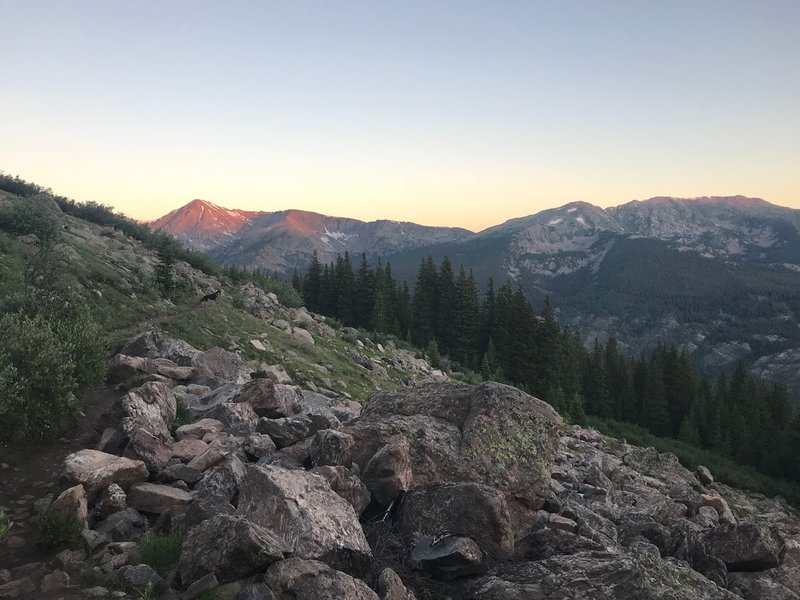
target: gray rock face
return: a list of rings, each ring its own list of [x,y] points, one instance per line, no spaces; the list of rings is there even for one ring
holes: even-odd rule
[[[295,558],[291,558],[272,564],[265,575],[265,581],[278,598],[291,598],[295,600],[379,600],[377,595],[362,581],[334,569],[322,562]]]
[[[515,532],[507,505],[503,494],[496,489],[473,483],[452,483],[414,489],[403,496],[400,506],[395,517],[398,529],[406,538],[413,539],[425,536],[434,537],[445,531],[470,536],[484,545],[509,554],[513,552],[515,543]]]
[[[125,416],[122,421],[122,429],[128,436],[132,436],[137,429],[141,428],[164,440],[168,440],[171,436],[170,431],[176,415],[176,401],[171,388],[167,384],[160,382],[148,382],[140,387],[130,391],[121,400],[121,405]]]
[[[240,486],[238,512],[250,521],[271,531],[288,545],[295,557],[320,560],[349,572],[359,572],[365,569],[371,557],[371,551],[352,506],[333,491],[324,479],[317,475],[303,471],[289,470],[278,467],[248,465],[246,477]]]
[[[364,470],[365,481],[380,502],[389,501],[386,486],[374,487],[383,469],[368,468],[369,463],[395,435],[405,438],[409,448],[410,472],[411,480],[408,488],[443,482],[475,482],[499,489],[512,501],[526,508],[538,508],[549,493],[550,468],[558,446],[558,429],[563,420],[549,405],[514,388],[494,383],[485,383],[475,386],[431,385],[413,389],[378,393],[367,401],[358,420],[342,429],[356,439],[353,460]],[[400,452],[395,463],[404,461]],[[396,474],[404,469],[389,468]]]
[[[133,482],[146,480],[148,476],[148,469],[143,462],[104,453],[99,451],[86,449],[72,454],[65,458],[64,468],[61,479],[70,484],[83,484],[88,498],[92,500],[110,484],[115,483],[124,489],[128,488]]]
[[[459,578],[472,576],[485,571],[484,555],[477,543],[469,538],[457,536],[448,536],[443,539],[423,538],[416,543],[411,554],[412,563],[419,569],[428,573],[439,579],[447,581]]]
[[[707,533],[705,539],[709,553],[723,561],[730,571],[761,571],[780,566],[783,561],[786,549],[784,541],[776,529],[774,525],[764,520],[753,520],[736,526],[724,525],[711,530]]]
[[[222,583],[238,580],[264,571],[266,567],[274,562],[282,559],[289,550],[288,546],[269,531],[241,517],[225,515],[219,515],[202,522],[190,530],[183,544],[178,565],[178,573],[183,584],[188,585],[211,572]]]

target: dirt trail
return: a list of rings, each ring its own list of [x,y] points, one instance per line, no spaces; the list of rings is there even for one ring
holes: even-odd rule
[[[9,465],[4,465],[0,473],[0,508],[15,522],[12,530],[0,543],[0,570],[47,560],[52,557],[52,551],[44,551],[36,546],[37,532],[30,519],[35,516],[34,502],[50,493],[58,494],[59,488],[59,478],[64,458],[71,453],[95,445],[101,432],[97,430],[102,416],[120,395],[108,386],[100,386],[90,391],[85,398],[81,416],[67,436],[43,446],[30,448],[28,454]]]

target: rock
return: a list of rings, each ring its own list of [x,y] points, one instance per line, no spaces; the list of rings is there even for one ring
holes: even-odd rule
[[[267,350],[262,341],[257,339],[253,339],[248,342],[252,345],[251,346],[257,350],[262,352],[266,352]]]
[[[183,584],[187,585],[208,574],[213,573],[221,583],[237,580],[263,571],[269,565],[281,559],[289,550],[288,546],[269,531],[239,516],[218,515],[200,523],[189,531],[183,545],[178,566],[178,572]]]
[[[121,568],[118,572],[121,579],[127,589],[132,592],[137,593],[149,587],[153,589],[159,589],[163,584],[163,580],[153,568],[145,564],[128,565]]]
[[[189,366],[179,366],[171,360],[164,358],[149,359],[146,363],[146,368],[148,372],[157,374],[176,381],[185,382],[195,378],[197,374],[197,369]]]
[[[215,347],[194,357],[193,364],[200,370],[221,381],[230,381],[239,384],[249,381],[249,374],[244,366],[244,362],[239,355],[225,350],[219,347]]]
[[[90,555],[102,549],[110,543],[110,538],[104,534],[97,531],[87,529],[82,532],[82,536],[86,550]]]
[[[298,327],[292,327],[292,335],[297,339],[303,343],[311,345],[314,345],[315,343],[314,339],[310,332],[302,328]]]
[[[356,476],[344,467],[321,466],[313,469],[313,473],[320,475],[325,478],[332,490],[348,502],[353,508],[356,514],[360,516],[370,503],[371,495],[365,484]]]
[[[212,442],[204,453],[196,457],[189,462],[187,466],[200,472],[202,472],[222,461],[227,456],[236,450],[236,445],[227,439],[219,439]]]
[[[250,405],[246,403],[230,403],[226,402],[218,405],[212,408],[204,414],[204,418],[209,418],[222,422],[229,431],[246,434],[254,430],[259,420],[258,416]]]
[[[128,502],[131,507],[142,512],[159,514],[173,507],[187,505],[193,499],[189,493],[171,486],[142,482],[133,484],[128,493]]]
[[[24,599],[33,598],[37,592],[37,588],[28,576],[21,579],[16,580],[0,585],[0,599]]]
[[[369,463],[391,439],[399,436],[406,439],[408,468],[404,465],[403,451],[387,465],[394,478],[407,480],[393,487],[408,489],[441,482],[475,482],[499,489],[507,496],[507,500],[524,509],[537,509],[549,494],[550,470],[559,443],[558,430],[563,420],[549,405],[512,387],[490,382],[474,386],[436,384],[409,389],[378,393],[367,401],[358,420],[342,429],[355,437],[354,461],[363,469],[365,481],[378,501],[386,505],[393,499],[380,469],[369,467]],[[392,441],[398,450],[403,447],[399,441]]]
[[[96,531],[109,537],[112,541],[117,542],[133,540],[138,540],[144,534],[146,527],[146,521],[134,508],[128,508],[110,515],[95,527]]]
[[[450,581],[454,579],[475,575],[485,571],[484,556],[477,543],[470,538],[457,536],[448,536],[442,539],[423,537],[416,543],[411,554],[411,560],[415,567],[428,573],[441,580]]]
[[[588,538],[558,529],[542,528],[531,532],[516,543],[516,558],[525,561],[538,561],[558,556],[563,556],[575,554],[586,551],[605,551],[605,546]]]
[[[108,362],[106,379],[108,383],[113,384],[123,383],[138,378],[147,373],[147,360],[142,357],[129,356],[122,354],[117,354]]]
[[[411,449],[408,439],[400,434],[387,439],[385,444],[373,455],[363,468],[363,474],[362,478],[376,500],[384,506],[389,506],[400,493],[410,489],[413,479]]]
[[[257,433],[253,433],[246,437],[243,445],[243,449],[247,456],[256,461],[269,456],[273,454],[277,448],[271,437],[266,434]]]
[[[783,561],[786,549],[784,541],[774,524],[762,519],[755,519],[735,525],[724,525],[708,531],[705,535],[705,542],[708,549],[708,553],[724,562],[729,571],[761,571],[780,566]]]
[[[702,494],[700,497],[700,505],[703,507],[711,507],[717,512],[720,522],[729,525],[736,525],[737,521],[726,501],[722,497],[718,496]]]
[[[570,533],[575,533],[579,525],[574,520],[564,517],[556,515],[552,515],[548,522],[548,527]]]
[[[309,435],[311,422],[308,418],[303,415],[294,417],[280,418],[276,419],[264,418],[259,419],[257,425],[256,430],[260,433],[267,434],[273,441],[277,448],[283,448],[291,445],[304,439]]]
[[[171,439],[170,430],[176,416],[176,401],[171,388],[165,383],[154,381],[148,382],[137,388],[128,392],[121,400],[122,409],[125,416],[122,421],[122,428],[126,435],[131,436],[139,428],[145,429],[155,436],[165,440]]]
[[[272,564],[265,575],[265,581],[277,598],[290,598],[294,600],[379,600],[377,595],[363,582],[333,568],[320,561],[291,558]]]
[[[408,539],[431,538],[447,533],[455,533],[473,538],[483,545],[490,546],[498,551],[510,553],[514,550],[515,532],[504,495],[497,489],[474,483],[448,483],[413,489],[404,495],[395,517],[398,531]]]
[[[294,386],[281,384],[269,379],[256,379],[244,385],[231,400],[236,403],[246,403],[250,405],[259,417],[278,418],[291,416],[300,412],[300,404],[302,397],[300,390]]]
[[[354,437],[346,433],[330,429],[325,429],[315,433],[312,443],[311,452],[311,461],[314,466],[349,466],[352,462],[352,452],[355,442]]]
[[[705,528],[709,528],[716,527],[719,523],[719,515],[715,509],[709,506],[702,506],[698,509],[698,513],[692,520]]]
[[[182,462],[187,463],[204,453],[208,448],[208,444],[200,439],[187,438],[182,440],[181,440],[172,445],[172,456],[181,460]]]
[[[272,592],[266,584],[262,583],[252,583],[242,587],[233,599],[234,600],[276,600]]]
[[[39,586],[42,593],[46,594],[59,591],[69,587],[70,583],[70,576],[60,570],[57,570],[43,577]]]
[[[385,568],[379,574],[376,587],[380,600],[416,600],[414,593],[408,590],[403,583],[401,578],[390,568]]]
[[[292,379],[282,365],[271,365],[264,368],[264,370],[269,378],[280,384],[292,385],[293,383]]]
[[[85,449],[69,455],[65,459],[62,479],[69,484],[82,484],[90,501],[112,483],[118,484],[121,488],[126,489],[134,482],[147,480],[148,471],[144,462],[108,454],[94,450]]]
[[[193,439],[202,440],[206,434],[220,432],[224,430],[225,424],[220,421],[213,419],[205,418],[196,422],[180,426],[176,430],[176,438],[180,441],[187,439]]]
[[[289,470],[278,467],[248,465],[245,479],[240,486],[238,506],[238,512],[251,521],[271,531],[286,542],[295,557],[321,560],[344,570],[357,573],[366,569],[371,557],[371,551],[352,506],[333,491],[322,477],[308,472]]]
[[[164,343],[164,338],[160,333],[153,331],[147,331],[136,336],[127,342],[120,351],[120,354],[135,357],[156,358],[160,356],[161,351],[159,346]]]
[[[61,518],[77,522],[85,529],[88,525],[88,512],[87,497],[83,485],[79,484],[62,492],[53,502],[49,507],[48,512]]]
[[[171,465],[165,468],[156,478],[159,483],[171,483],[177,481],[182,481],[189,485],[193,485],[202,479],[203,474],[195,469],[183,464]]]
[[[173,447],[171,443],[157,437],[144,428],[138,428],[132,434],[123,455],[127,458],[144,462],[147,467],[149,472],[155,474],[163,469],[173,455]]]
[[[121,487],[115,483],[111,483],[103,493],[100,502],[100,513],[102,518],[106,518],[113,513],[127,509],[127,495]]]
[[[729,579],[729,589],[746,600],[760,600],[764,599],[775,600],[798,600],[800,596],[789,589],[780,583],[761,573],[731,573]]]
[[[211,573],[198,579],[188,586],[187,590],[184,596],[187,600],[190,600],[199,596],[205,592],[212,590],[217,590],[219,587],[219,583],[216,577]]]
[[[710,471],[706,466],[698,465],[695,470],[695,473],[699,481],[704,485],[709,485],[714,483],[714,478]]]
[[[106,428],[101,435],[101,437],[96,449],[102,452],[115,455],[121,455],[123,452],[127,443],[127,438],[115,428]]]
[[[196,494],[200,497],[207,498],[214,496],[224,499],[229,502],[238,494],[239,486],[246,475],[245,466],[235,455],[229,455],[221,462],[204,473],[203,477],[195,487]]]

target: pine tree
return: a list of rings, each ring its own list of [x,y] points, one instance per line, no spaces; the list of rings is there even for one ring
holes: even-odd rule
[[[307,307],[311,310],[317,312],[324,312],[327,307],[324,304],[321,299],[321,284],[322,270],[317,251],[314,250],[310,263],[303,282],[302,294]]]
[[[412,308],[411,335],[412,340],[418,347],[426,347],[435,336],[436,306],[436,298],[437,276],[432,257],[423,258],[419,271],[413,295]]]

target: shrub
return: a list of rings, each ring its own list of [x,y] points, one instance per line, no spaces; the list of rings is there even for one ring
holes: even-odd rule
[[[21,235],[36,234],[43,243],[51,242],[56,238],[58,231],[58,224],[54,216],[43,207],[39,207],[29,200],[17,200],[0,207],[0,228],[12,234]]]
[[[140,541],[138,547],[139,558],[141,562],[150,566],[160,574],[164,576],[174,564],[176,564],[180,556],[181,548],[183,541],[183,536],[181,532],[177,531],[173,531],[168,535],[163,536],[150,533],[145,534]]]
[[[54,323],[55,332],[66,348],[67,353],[72,360],[74,367],[75,380],[78,386],[82,387],[98,383],[104,380],[106,372],[106,352],[107,338],[99,324],[94,321],[88,308],[84,304],[72,309],[70,315]]]
[[[47,549],[68,548],[75,548],[80,546],[83,526],[78,520],[73,517],[60,515],[48,510],[42,517],[39,526],[39,534],[37,542],[39,546]]]
[[[176,401],[176,417],[173,424],[173,431],[184,425],[194,422],[190,412],[183,401],[179,397]]]
[[[1,539],[10,532],[14,524],[10,517],[6,515],[4,511],[0,510],[0,539]]]

